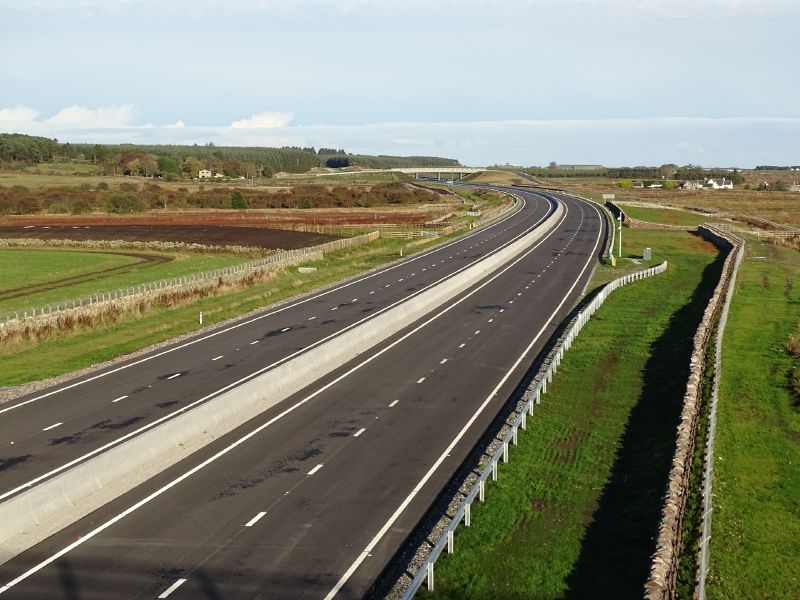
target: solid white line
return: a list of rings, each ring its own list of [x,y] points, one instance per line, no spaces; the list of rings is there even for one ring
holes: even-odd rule
[[[417,382],[417,384],[420,384],[425,381],[426,377],[421,377]]]
[[[166,378],[167,380],[171,380],[181,376],[181,373],[176,373]]]
[[[455,240],[445,245],[433,248],[428,251],[392,265],[317,294],[287,305],[281,306],[270,312],[234,324],[229,327],[215,331],[205,336],[199,337],[182,344],[168,348],[161,352],[146,356],[140,359],[59,388],[11,406],[0,409],[1,414],[76,387],[152,360],[245,326],[341,290],[407,265],[418,260],[427,258],[456,244],[462,243],[516,216],[528,203],[522,198],[522,204],[519,211],[515,211],[496,223]]]
[[[120,401],[129,397],[128,395],[124,395],[112,400],[112,403],[116,403]]]
[[[57,423],[56,423],[47,427],[43,428],[42,431],[47,431],[55,428],[63,424],[63,422],[59,422]]]
[[[286,327],[281,330],[281,332],[286,332],[290,330],[292,328],[290,327]]]
[[[211,361],[216,361],[222,359],[224,355],[220,355],[211,359],[213,360]]]
[[[548,324],[558,313],[588,267],[595,259],[595,253],[600,241],[600,235],[598,235],[593,251],[589,254],[587,262],[562,300],[534,338],[497,385],[487,397],[475,413],[469,419],[466,424],[409,494],[356,559],[336,584],[326,596],[324,600],[331,600],[339,592],[362,562],[366,559],[388,531],[447,457],[492,400],[494,396],[524,359],[544,332]]]
[[[202,462],[118,514],[31,568],[0,588],[0,594],[25,580],[115,524],[217,460],[248,441],[279,420],[296,410],[358,370],[375,360],[463,302],[496,279],[526,257],[551,236],[566,217],[566,212],[560,222],[537,243],[516,259],[458,300],[435,314],[413,329],[301,400],[291,406]],[[234,387],[256,375],[252,374],[180,409],[138,430],[120,438],[36,479],[0,496],[0,499],[32,485],[38,481],[56,472],[60,471],[85,458],[103,451],[109,447],[114,445],[177,414],[185,411],[213,396]],[[256,373],[267,371],[272,366],[268,366]],[[541,223],[540,219],[534,227]]]
[[[245,527],[251,527],[254,525],[262,518],[268,513],[265,512],[260,512],[256,515],[249,521],[245,524]]]
[[[308,476],[313,475],[319,471],[323,466],[323,464],[318,464],[307,473]]]
[[[367,428],[362,428],[354,434],[353,437],[359,437],[366,429]]]
[[[166,598],[188,580],[184,578],[183,579],[179,579],[163,592],[158,596],[158,599],[164,599]]]
[[[388,405],[389,407],[393,407],[398,404],[399,400],[395,400]]]

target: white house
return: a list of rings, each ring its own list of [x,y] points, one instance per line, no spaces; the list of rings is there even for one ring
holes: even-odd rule
[[[212,174],[210,170],[206,169],[203,169],[199,171],[198,178],[200,179],[207,178],[211,178]]]
[[[718,181],[713,179],[708,179],[705,183],[704,187],[712,189],[733,189],[733,182],[724,178]]]

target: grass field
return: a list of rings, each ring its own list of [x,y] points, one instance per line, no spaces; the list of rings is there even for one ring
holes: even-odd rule
[[[482,183],[491,184],[510,185],[529,184],[530,182],[511,171],[493,170],[481,172],[468,176],[465,180],[471,183]]]
[[[654,262],[670,260],[668,273],[617,290],[592,319],[565,358],[550,389],[519,438],[519,447],[512,447],[510,464],[501,465],[498,483],[487,486],[486,503],[473,505],[471,529],[460,528],[455,538],[455,555],[443,556],[436,566],[436,592],[421,597],[463,599],[522,598],[641,598],[661,507],[661,499],[674,448],[674,436],[686,382],[692,337],[722,265],[713,246],[688,233],[634,230],[625,232],[625,246],[636,256],[644,245],[654,248]],[[609,266],[598,271],[598,278],[607,279]]]
[[[107,360],[198,329],[198,311],[203,310],[205,326],[242,314],[253,309],[302,293],[380,265],[398,257],[401,246],[406,248],[405,255],[421,251],[437,242],[445,241],[458,235],[454,234],[410,247],[407,240],[381,239],[373,243],[328,254],[323,260],[307,264],[319,268],[315,273],[299,275],[296,269],[291,269],[269,281],[258,284],[244,291],[210,297],[169,309],[163,308],[154,310],[137,319],[128,320],[94,331],[85,331],[16,351],[4,354],[0,363],[0,386],[11,386],[65,373]]]
[[[694,226],[702,224],[710,220],[709,218],[702,215],[685,211],[660,208],[655,208],[635,206],[624,204],[619,204],[627,216],[634,219],[656,223],[685,226]]]
[[[235,255],[192,253],[138,253],[130,250],[123,253],[80,251],[65,249],[9,249],[0,249],[0,314],[22,309],[37,307],[50,303],[79,298],[97,292],[115,289],[227,266],[249,260],[246,256]]]
[[[718,408],[712,532],[708,594],[709,599],[798,598],[800,586],[798,567],[800,556],[800,415],[797,392],[792,391],[789,382],[791,370],[800,368],[800,360],[787,352],[786,345],[791,333],[800,333],[800,253],[748,239],[747,253],[741,267],[724,339],[722,380]]]

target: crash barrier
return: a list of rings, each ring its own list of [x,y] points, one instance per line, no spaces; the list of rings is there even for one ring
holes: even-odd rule
[[[548,384],[552,382],[565,353],[571,346],[581,330],[613,291],[629,283],[654,276],[667,270],[667,261],[656,266],[620,277],[605,285],[595,296],[574,318],[567,328],[565,333],[548,355],[540,371],[523,396],[523,408],[517,414],[505,435],[461,505],[436,542],[430,550],[416,574],[402,596],[403,600],[411,600],[425,581],[429,591],[434,591],[434,565],[446,548],[449,555],[454,552],[455,533],[462,521],[467,528],[471,525],[471,506],[475,500],[484,502],[486,483],[489,479],[496,482],[498,475],[498,464],[509,462],[509,446],[517,444],[519,429],[525,430],[527,426],[527,417],[533,415],[534,406],[540,403],[542,395],[546,393]]]

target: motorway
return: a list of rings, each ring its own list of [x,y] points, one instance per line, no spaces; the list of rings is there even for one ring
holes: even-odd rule
[[[361,598],[500,409],[584,287],[601,250],[605,233],[602,217],[594,207],[563,197],[567,212],[553,232],[491,276],[341,368],[138,487],[0,567],[0,591],[8,598]],[[408,294],[425,286],[421,275],[441,265],[469,262],[474,255],[529,228],[547,213],[550,204],[535,194],[520,192],[527,202],[521,212],[493,228],[350,284],[366,287],[331,290],[332,297],[310,299],[278,315],[286,320],[266,328],[259,322],[232,331],[233,340],[199,340],[193,345],[102,378],[97,391],[107,404],[123,405],[129,397],[112,404],[122,385],[143,384],[134,373],[144,366],[162,379],[150,380],[154,388],[198,379],[182,391],[197,399],[222,383],[215,356],[248,356],[246,344],[258,347],[268,338],[290,353],[308,341],[288,340],[291,329],[265,339],[264,334],[305,323],[313,316],[356,319],[370,292],[402,287]],[[63,403],[51,399],[67,390],[14,408],[7,416],[49,403],[53,410],[64,410]],[[186,402],[181,393],[161,390],[150,393],[148,403],[165,398]],[[259,357],[247,365],[262,367],[274,358]]]
[[[475,263],[538,225],[552,209],[550,203],[540,196],[527,194],[521,210],[495,225],[482,229],[455,241],[318,294],[308,296],[211,333],[205,333],[188,340],[54,388],[0,406],[0,502],[124,440],[162,423],[240,383],[267,371],[364,322]]]

